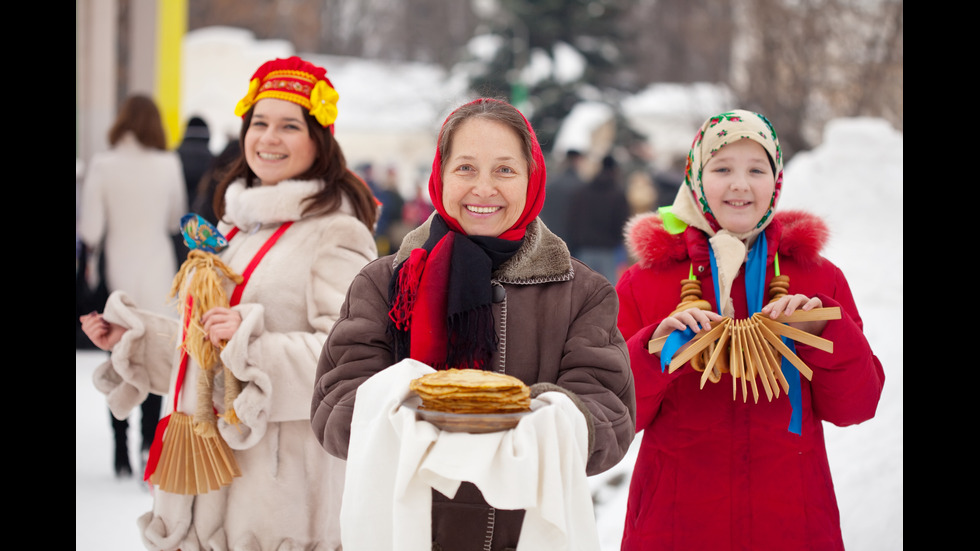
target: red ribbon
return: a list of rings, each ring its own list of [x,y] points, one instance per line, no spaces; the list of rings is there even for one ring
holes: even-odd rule
[[[159,421],[156,429],[153,441],[149,450],[148,460],[144,472],[144,481],[149,481],[151,475],[155,472],[162,450],[163,435],[165,434],[171,415],[170,413]],[[174,394],[174,404],[173,411],[177,411],[177,402],[180,390],[186,373],[186,369],[188,362],[188,354],[186,348],[182,346],[180,365],[176,383],[177,390]],[[181,342],[185,341],[187,332],[190,322],[191,314],[193,303],[193,297],[188,296],[187,303],[185,311]]]
[[[239,304],[244,288],[255,269],[263,257],[293,222],[283,223],[267,240],[252,259],[243,274],[243,280],[234,289],[228,305],[233,306]],[[157,467],[162,450],[163,438],[170,419],[170,413],[159,421],[155,432],[154,439],[149,450],[149,455],[144,474],[144,481],[148,481]],[[188,356],[186,348],[182,347],[182,351],[174,395],[174,402],[173,411],[177,411],[178,400],[188,364]],[[189,296],[185,312],[181,343],[185,341],[190,321],[193,302],[193,297]],[[228,234],[226,239],[229,241],[239,232],[236,226]]]

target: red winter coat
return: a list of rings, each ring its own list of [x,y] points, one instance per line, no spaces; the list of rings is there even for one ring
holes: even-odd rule
[[[639,261],[620,278],[617,289],[620,298],[619,327],[628,342],[637,398],[637,431],[644,434],[631,482],[622,550],[812,550],[843,549],[838,510],[825,447],[821,420],[845,427],[874,417],[885,376],[863,333],[863,326],[845,277],[836,266],[818,254],[828,235],[824,223],[814,216],[800,212],[783,212],[765,229],[768,247],[766,282],[774,276],[773,254],[778,250],[780,273],[790,276],[790,292],[820,297],[824,307],[841,306],[842,319],[829,321],[820,336],[835,343],[832,354],[796,342],[797,355],[813,370],[812,382],[802,377],[802,435],[788,431],[792,405],[784,393],[769,402],[763,393],[757,402],[743,402],[741,387],[734,401],[731,375],[723,373],[721,381],[699,388],[701,373],[686,365],[670,374],[661,371],[660,357],[647,352],[647,345],[655,328],[678,305],[681,280],[688,277],[691,266],[702,285],[703,298],[716,306],[706,234],[692,227],[677,235],[667,234],[658,215],[646,214],[634,218],[627,227],[627,243]],[[732,287],[736,318],[747,318],[744,273],[740,273]]]

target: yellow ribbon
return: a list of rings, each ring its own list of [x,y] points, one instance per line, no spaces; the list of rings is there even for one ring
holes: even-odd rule
[[[257,95],[260,84],[260,80],[256,78],[251,80],[249,84],[249,88],[247,94],[240,100],[236,106],[235,111],[236,116],[242,117],[251,107],[255,103],[255,99]]]

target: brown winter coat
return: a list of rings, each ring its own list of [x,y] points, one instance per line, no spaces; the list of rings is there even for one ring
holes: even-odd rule
[[[586,469],[589,476],[605,471],[621,460],[634,437],[635,400],[625,341],[616,326],[618,300],[613,286],[603,277],[569,255],[565,244],[537,219],[529,225],[525,241],[519,251],[493,274],[494,298],[493,311],[499,343],[491,363],[495,369],[519,378],[527,384],[552,383],[575,395],[590,413],[589,425],[594,438]],[[399,251],[369,264],[353,281],[341,314],[320,357],[311,414],[313,430],[327,451],[343,459],[347,457],[355,393],[359,385],[374,374],[397,362],[387,330],[389,284],[396,264],[404,260],[412,249],[423,245],[428,235],[429,222],[407,235]],[[492,534],[492,550],[516,548],[524,511],[494,511],[473,484],[464,483],[452,501],[435,492],[433,498],[433,527],[434,549],[455,550],[482,549],[487,536]]]

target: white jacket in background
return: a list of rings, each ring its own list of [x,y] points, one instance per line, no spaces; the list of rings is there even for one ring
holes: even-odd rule
[[[104,241],[103,253],[106,261],[106,284],[110,291],[123,290],[143,308],[176,318],[177,312],[167,299],[171,284],[177,270],[177,262],[171,236],[180,232],[180,219],[187,211],[187,200],[180,160],[176,153],[143,147],[130,132],[122,136],[113,149],[94,156],[83,182],[78,231],[81,238],[91,250]]]

